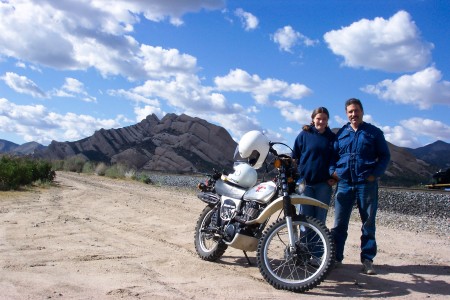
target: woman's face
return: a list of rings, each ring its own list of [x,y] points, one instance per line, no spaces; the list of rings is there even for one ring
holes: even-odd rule
[[[328,125],[328,118],[327,114],[323,113],[319,113],[317,114],[316,114],[313,120],[314,125],[319,132],[322,133],[323,133]]]

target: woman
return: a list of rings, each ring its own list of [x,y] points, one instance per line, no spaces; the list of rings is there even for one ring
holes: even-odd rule
[[[329,113],[327,109],[323,107],[319,107],[313,111],[311,117],[312,121],[310,125],[303,126],[302,130],[296,138],[293,149],[292,157],[297,160],[298,170],[300,176],[300,180],[304,180],[306,185],[305,189],[302,195],[314,198],[328,205],[330,202],[332,191],[332,187],[336,182],[329,174],[329,168],[331,161],[333,150],[333,145],[335,138],[335,134],[328,128]],[[327,210],[319,207],[308,205],[298,205],[299,212],[305,215],[310,216],[319,220],[325,224],[327,214]],[[314,241],[310,241],[309,245],[317,245],[310,248],[310,258],[308,264],[314,267],[318,267],[322,263],[323,249],[320,245],[314,243]],[[308,235],[308,232],[300,237],[301,244]],[[313,240],[318,238],[313,235]]]
[[[314,198],[328,205],[330,202],[332,191],[332,187],[336,182],[329,174],[329,168],[332,156],[333,146],[335,135],[328,126],[329,114],[328,110],[324,107],[319,107],[313,111],[311,117],[312,121],[310,125],[303,126],[302,130],[297,137],[293,149],[293,158],[297,160],[298,170],[301,179],[305,180],[306,186],[303,195]],[[325,224],[327,214],[327,210],[319,207],[307,205],[302,205],[298,208],[302,214],[316,218]]]

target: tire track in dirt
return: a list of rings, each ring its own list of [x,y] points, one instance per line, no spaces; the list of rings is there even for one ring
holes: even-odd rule
[[[379,227],[380,248],[378,261],[380,276],[370,277],[360,274],[358,258],[360,224],[352,222],[351,226],[344,269],[334,271],[322,285],[304,295],[299,295],[274,289],[262,279],[257,267],[248,265],[242,251],[229,248],[221,259],[215,263],[203,261],[196,255],[193,238],[195,223],[205,205],[197,199],[193,190],[148,185],[129,180],[117,180],[89,175],[57,172],[57,186],[47,189],[2,195],[0,202],[0,299],[37,299],[61,297],[65,299],[254,299],[297,299],[302,296],[314,299],[327,299],[333,296],[357,299],[368,297],[388,297],[392,299],[445,299],[449,294],[450,273],[448,256],[449,241],[429,234],[406,232]],[[421,241],[420,246],[410,248],[412,241]],[[254,252],[248,255],[255,265]]]

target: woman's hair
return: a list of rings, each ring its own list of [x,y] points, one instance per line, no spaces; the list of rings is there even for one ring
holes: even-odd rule
[[[312,126],[314,125],[314,119],[317,114],[322,113],[326,114],[329,120],[329,114],[328,110],[324,107],[318,107],[312,112],[311,119],[312,120],[310,124],[309,125],[305,125],[301,128],[305,131],[310,131]]]

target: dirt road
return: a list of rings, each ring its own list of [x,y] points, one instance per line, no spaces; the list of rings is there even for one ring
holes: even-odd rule
[[[408,232],[378,226],[379,253],[375,262],[379,276],[362,275],[358,259],[359,226],[356,222],[352,223],[343,267],[332,272],[325,282],[318,287],[304,294],[296,294],[274,289],[262,279],[257,267],[248,265],[241,251],[229,249],[221,261],[214,263],[202,261],[196,256],[193,240],[195,222],[204,205],[196,197],[194,192],[183,189],[158,187],[133,181],[114,180],[102,177],[65,173],[58,173],[56,187],[29,192],[0,192],[0,299],[300,299],[327,299],[331,297],[346,299],[380,298],[399,299],[447,299],[450,295],[450,238],[448,234],[441,236],[431,235],[421,232]],[[254,253],[249,253],[252,262],[256,262]]]

